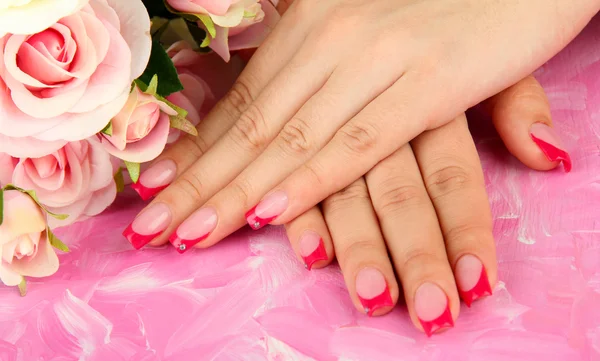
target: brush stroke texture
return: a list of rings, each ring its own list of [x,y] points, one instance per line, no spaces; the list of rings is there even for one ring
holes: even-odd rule
[[[171,247],[134,252],[119,234],[142,205],[131,192],[124,194],[106,214],[57,232],[74,250],[69,254],[60,256],[62,267],[52,278],[30,282],[28,297],[20,298],[14,289],[0,288],[0,361],[57,361],[78,360],[101,361],[136,361],[333,360],[400,361],[482,360],[491,361],[548,360],[559,361],[600,360],[600,17],[575,42],[536,73],[551,98],[555,121],[575,164],[574,172],[567,175],[560,169],[545,173],[528,170],[507,153],[497,135],[482,121],[473,129],[484,166],[494,216],[501,280],[493,297],[476,303],[471,310],[464,307],[454,330],[428,339],[412,327],[402,306],[386,317],[368,318],[356,312],[349,300],[339,270],[333,267],[308,273],[294,256],[281,228],[271,228],[258,232],[241,231],[214,248],[180,256]]]

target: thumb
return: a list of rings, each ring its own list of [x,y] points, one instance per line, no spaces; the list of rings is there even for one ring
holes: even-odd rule
[[[571,160],[556,131],[553,127],[549,103],[543,88],[532,75],[486,101],[484,105],[491,116],[496,129],[510,153],[511,153],[525,165],[535,170],[550,170],[555,168],[562,162],[567,173],[571,170]]]

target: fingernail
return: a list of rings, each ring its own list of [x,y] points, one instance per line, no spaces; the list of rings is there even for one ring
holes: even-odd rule
[[[157,203],[144,210],[127,228],[123,233],[135,249],[140,249],[159,235],[168,227],[171,222],[171,212],[167,205],[161,203]]]
[[[434,333],[442,329],[454,326],[454,322],[450,311],[448,297],[440,287],[431,283],[423,283],[417,290],[415,296],[415,310],[418,318],[428,338]]]
[[[376,310],[385,307],[393,307],[393,302],[388,285],[382,273],[378,269],[368,267],[360,270],[356,278],[356,292],[366,314],[372,316]]]
[[[455,269],[455,273],[460,296],[468,307],[476,300],[482,297],[488,296],[492,294],[492,291],[487,274],[486,269],[478,258],[472,255],[465,255],[458,260]]]
[[[566,172],[570,172],[572,165],[571,159],[568,153],[565,149],[558,135],[554,129],[542,123],[535,123],[530,128],[530,135],[532,139],[545,155],[549,161],[553,162],[556,161],[561,161]]]
[[[313,264],[319,261],[328,260],[328,256],[322,238],[316,233],[312,231],[307,231],[300,237],[299,244],[299,248],[300,254],[303,259],[305,263],[305,267],[309,270],[311,270]]]
[[[252,209],[246,213],[245,218],[252,229],[257,230],[268,224],[284,212],[288,206],[288,198],[286,193],[282,191],[278,191],[270,194],[266,197]]]
[[[183,253],[205,239],[213,232],[217,225],[218,217],[215,209],[210,207],[206,208],[202,208],[194,213],[181,224],[169,239],[170,243],[176,248],[179,253]]]
[[[165,159],[153,165],[148,169],[142,173],[137,183],[133,183],[131,186],[140,196],[143,200],[147,200],[166,188],[176,178],[176,166],[175,162],[169,159]]]

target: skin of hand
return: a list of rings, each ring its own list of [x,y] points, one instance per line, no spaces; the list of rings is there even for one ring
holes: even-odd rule
[[[497,279],[497,267],[491,217],[481,166],[465,118],[461,116],[448,124],[424,133],[375,166],[367,175],[287,224],[286,229],[293,248],[307,269],[324,267],[337,257],[353,302],[358,309],[369,315],[381,315],[390,311],[403,296],[413,323],[428,335],[453,326],[459,314],[461,299],[469,306],[475,301],[491,294]],[[532,76],[492,98],[484,104],[504,142],[515,157],[533,169],[549,170],[558,166],[561,162],[547,156],[543,148],[533,140],[533,136],[552,134],[553,148],[564,149],[552,128],[549,104],[542,88]],[[566,151],[563,160],[566,169],[570,169],[570,160]]]
[[[422,132],[438,128],[487,96],[507,87],[555,54],[581,30],[600,5],[597,1],[553,1],[554,7],[541,0],[517,2],[451,0],[411,1],[330,1],[298,0],[290,8],[278,26],[257,52],[230,92],[198,127],[200,137],[183,139],[154,162],[140,179],[140,186],[155,193],[171,182],[136,219],[126,234],[136,248],[164,243],[169,238],[181,252],[192,246],[209,247],[248,222],[257,229],[267,223],[282,224],[289,222],[332,194],[347,186]],[[209,220],[191,232],[184,220],[200,215]],[[278,204],[265,204],[263,196],[282,193]],[[506,144],[513,153],[520,146]],[[519,139],[530,142],[522,132]]]

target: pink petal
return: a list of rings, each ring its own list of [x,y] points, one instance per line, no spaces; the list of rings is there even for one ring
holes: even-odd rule
[[[232,51],[246,49],[257,48],[266,38],[280,20],[280,16],[275,7],[268,1],[261,1],[262,8],[265,14],[265,18],[259,23],[250,26],[246,30],[235,36],[229,37],[229,50]]]
[[[12,177],[16,163],[17,159],[12,157],[6,153],[0,153],[0,187],[1,187],[12,182]]]
[[[89,146],[88,155],[90,162],[92,177],[88,189],[89,191],[94,192],[106,187],[110,185],[114,185],[114,173],[110,155],[104,148],[99,141],[92,138],[88,140]]]
[[[110,36],[110,47],[106,56],[90,78],[85,92],[78,102],[68,111],[72,113],[82,113],[91,111],[101,105],[109,102],[117,96],[125,89],[129,89],[131,84],[130,69],[122,65],[131,63],[131,54],[130,49],[116,29],[107,24],[106,28]]]
[[[209,47],[216,53],[223,58],[224,62],[229,62],[231,57],[228,44],[229,40],[229,28],[226,28],[215,25],[216,33],[215,38],[211,40]]]
[[[136,86],[133,91],[129,95],[126,103],[120,112],[111,119],[112,129],[112,135],[100,135],[105,138],[119,150],[124,150],[127,144],[127,129],[129,124],[129,120],[136,108],[138,101],[139,90]]]
[[[4,217],[2,225],[0,227],[0,246],[11,242],[13,239],[22,235],[37,232],[43,232],[46,228],[46,217],[32,198],[25,194],[15,190],[4,192]]]
[[[64,139],[70,141],[75,141],[88,138],[94,135],[103,129],[107,124],[107,120],[115,116],[123,107],[129,95],[129,88],[127,88],[116,99],[89,112],[78,114],[74,113],[62,115],[57,125],[35,136],[42,140],[51,141],[59,139]]]
[[[117,193],[116,186],[111,176],[111,183],[105,187],[99,190],[94,193],[92,198],[86,207],[83,213],[87,216],[90,217],[96,216],[102,212],[109,206],[113,203],[116,197]]]
[[[141,75],[144,71],[149,61],[152,44],[150,34],[150,19],[146,9],[141,1],[106,0],[109,6],[113,8],[119,14],[120,26],[120,32],[128,46],[132,55],[130,71],[131,76],[130,81],[132,81]]]
[[[0,136],[3,135],[17,137],[24,137],[36,135],[58,124],[61,120],[57,118],[49,119],[42,119],[34,118],[24,113],[19,109],[15,105],[11,98],[9,90],[0,76]],[[0,151],[10,145],[4,143],[5,139],[0,139]],[[19,153],[35,153],[35,149],[20,149]],[[1,53],[1,45],[0,48]]]
[[[10,268],[10,265],[4,263],[0,263],[0,280],[7,286],[16,286],[20,284],[22,280],[22,276],[14,271]]]
[[[40,157],[53,152],[63,147],[68,142],[63,140],[47,142],[30,137],[16,138],[7,137],[1,134],[0,135],[0,152],[6,153],[14,157],[22,158],[35,157]]]

